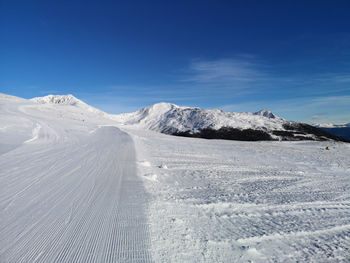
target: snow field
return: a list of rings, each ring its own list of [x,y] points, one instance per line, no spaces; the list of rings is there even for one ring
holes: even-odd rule
[[[152,195],[148,213],[151,235],[151,251],[156,262],[311,262],[346,262],[350,259],[350,147],[346,144],[339,143],[301,142],[241,142],[182,138],[142,131],[126,127],[127,132],[133,136],[136,146],[137,152],[142,151],[152,165],[152,171],[157,174],[157,181],[145,181],[145,186]],[[169,169],[159,169],[160,164],[165,164]],[[145,173],[150,173],[149,168],[141,167]],[[330,151],[324,150],[327,145],[332,146]]]
[[[127,125],[122,126],[105,114],[72,97],[49,98],[38,103],[0,94],[0,262],[240,262],[350,262],[350,146],[344,143],[322,142],[249,142],[208,140],[169,136]]]

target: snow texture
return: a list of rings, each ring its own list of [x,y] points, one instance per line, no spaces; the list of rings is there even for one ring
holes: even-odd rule
[[[100,111],[90,110],[86,104],[70,96],[30,100],[0,94],[0,262],[244,262],[350,262],[350,146],[346,142],[246,142],[176,137],[144,129],[159,124],[147,122],[141,113],[163,116],[164,110],[187,118],[190,111],[171,104],[160,104],[131,115],[111,116]],[[261,114],[243,113],[238,115],[252,121],[256,118],[277,126],[281,119]],[[218,116],[227,116],[220,111],[203,111],[209,115],[218,112]],[[203,113],[194,113],[194,120]]]

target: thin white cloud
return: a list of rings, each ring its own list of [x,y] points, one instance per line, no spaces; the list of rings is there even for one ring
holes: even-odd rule
[[[326,115],[328,114],[324,113],[317,113],[319,114],[314,114],[310,116],[310,119],[314,122],[316,123],[323,122],[326,120],[328,121],[328,119]]]
[[[193,60],[189,67],[189,76],[184,80],[202,84],[214,84],[235,85],[233,84],[252,82],[256,81],[264,75],[257,69],[257,65],[248,59],[220,59],[216,60]]]
[[[342,96],[335,96],[323,97],[319,97],[311,99],[311,105],[314,106],[329,106],[333,105],[342,106],[349,106],[350,104],[350,95],[344,95]]]
[[[346,74],[344,75],[339,75],[334,77],[334,81],[340,83],[350,83],[350,74]]]

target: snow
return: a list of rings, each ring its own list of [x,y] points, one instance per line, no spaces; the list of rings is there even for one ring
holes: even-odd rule
[[[136,172],[136,155],[134,145],[130,136],[116,127],[108,125],[108,120],[97,114],[72,105],[60,105],[42,104],[31,101],[23,101],[0,98],[0,126],[10,127],[0,134],[1,151],[0,164],[0,262],[150,262],[149,239],[146,211],[146,205],[149,196]],[[2,144],[10,145],[3,151]]]
[[[205,122],[204,114],[210,118],[218,117],[218,124],[228,121],[225,116],[232,115],[237,123],[246,118],[253,125],[279,125],[282,119],[251,113],[225,113],[218,110],[206,111],[164,103],[152,106],[136,113],[112,116],[97,110],[89,110],[90,106],[72,97],[25,100],[0,93],[0,262],[346,262],[350,260],[350,147],[348,143],[332,142],[250,142],[196,139],[166,135],[145,128],[159,129],[159,122],[153,122],[149,116],[154,116],[168,124],[168,113],[183,118],[191,117],[198,122],[190,127],[197,128],[201,119]]]
[[[31,100],[36,102],[45,104],[46,103],[56,104],[71,105],[86,104],[84,103],[73,96],[74,95],[68,94],[70,95],[48,95],[44,97],[38,97],[31,99]]]
[[[125,128],[135,141],[136,149],[143,161],[146,157],[153,167],[139,167],[140,173],[157,174],[157,181],[145,180],[146,189],[152,194],[147,215],[149,219],[151,238],[151,248],[155,262],[246,262],[250,260],[254,262],[335,262],[350,260],[350,148],[348,144],[331,142],[247,142],[183,138],[143,131],[130,126]],[[165,164],[169,168],[165,170],[159,167]],[[326,145],[331,147],[330,151],[325,150]]]
[[[186,131],[197,132],[205,128],[219,129],[222,127],[229,127],[243,129],[283,130],[283,124],[288,122],[287,121],[274,115],[270,110],[262,110],[256,113],[244,112],[240,113],[232,112],[225,112],[218,109],[210,110],[206,110],[198,108],[188,107],[182,107],[169,103],[158,103],[142,109],[136,112],[111,116],[111,118],[125,125],[133,125],[139,128],[152,130],[161,132],[170,133],[177,131]]]
[[[268,118],[272,118],[273,119],[277,117],[269,110],[266,109],[262,110],[261,110],[253,114],[263,116]]]
[[[68,94],[70,95],[48,95],[44,97],[40,97],[32,98],[31,101],[32,101],[43,104],[47,104],[66,105],[75,106],[93,113],[95,113],[101,116],[107,117],[108,115],[102,111],[93,107],[88,105],[82,101],[73,96],[74,95]]]

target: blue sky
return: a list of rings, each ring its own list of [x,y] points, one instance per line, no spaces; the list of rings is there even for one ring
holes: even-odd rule
[[[151,1],[35,1],[0,0],[0,92],[27,98],[52,94],[72,94],[94,106],[111,113],[130,112],[145,106],[162,101],[183,105],[207,108],[219,108],[230,111],[256,111],[263,108],[269,108],[278,115],[293,120],[309,122],[350,122],[350,1],[310,1],[219,1]]]

